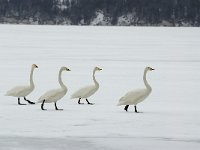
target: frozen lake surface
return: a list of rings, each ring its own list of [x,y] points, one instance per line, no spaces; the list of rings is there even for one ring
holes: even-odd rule
[[[54,149],[91,150],[96,149],[119,150],[123,149],[150,150],[183,150],[187,149],[200,150],[200,98],[199,94],[200,84],[200,28],[179,28],[149,27],[97,27],[75,26],[48,26],[14,25],[0,25],[0,67],[1,71],[0,86],[0,149],[5,150],[10,149],[14,150],[23,149],[29,150],[38,149]],[[64,98],[56,104],[64,111],[55,111],[53,103],[45,104],[46,111],[41,111],[40,104],[34,105],[18,106],[16,98],[3,96],[7,90],[17,85],[29,84],[29,76],[30,66],[34,63],[40,67],[34,73],[34,80],[36,88],[27,98],[33,101],[37,101],[40,96],[46,91],[50,89],[59,87],[57,79],[59,68],[65,66],[71,69],[71,72],[64,72],[62,77],[64,82],[68,88],[68,92]],[[138,110],[143,113],[135,114],[133,105],[129,107],[129,112],[125,112],[122,106],[116,106],[120,97],[130,90],[144,87],[142,78],[144,68],[149,65],[157,70],[148,73],[147,78],[153,90],[150,96],[143,102],[138,105]],[[104,69],[96,74],[100,87],[96,94],[89,98],[90,102],[94,102],[96,105],[78,105],[76,100],[71,100],[70,95],[76,90],[85,85],[92,84],[92,70],[96,65]]]

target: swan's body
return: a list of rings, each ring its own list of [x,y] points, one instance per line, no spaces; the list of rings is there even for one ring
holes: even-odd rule
[[[80,100],[83,98],[85,98],[88,104],[93,104],[89,102],[87,98],[93,95],[99,88],[99,84],[96,79],[95,76],[96,71],[98,71],[103,70],[97,67],[95,67],[93,71],[93,77],[94,85],[92,85],[86,86],[80,89],[73,94],[72,93],[71,99],[78,98],[79,98],[78,103],[78,104],[82,104],[84,103],[80,103]]]
[[[46,110],[43,107],[45,102],[46,103],[50,103],[54,102],[55,104],[55,109],[58,110],[59,110],[56,105],[56,102],[66,95],[67,91],[67,88],[62,81],[61,77],[62,73],[65,69],[65,71],[69,71],[71,70],[65,67],[61,67],[59,71],[58,80],[61,87],[62,88],[55,89],[48,91],[43,95],[39,98],[38,103],[41,103],[42,101],[41,108],[42,110]]]
[[[39,98],[38,103],[44,102],[42,101],[45,100],[45,103],[49,103],[56,102],[62,98],[63,97],[64,97],[67,92],[67,89],[63,89],[62,88],[58,89],[55,89],[48,91],[43,95]]]
[[[120,99],[118,105],[118,106],[122,105],[126,105],[124,109],[127,111],[128,111],[129,104],[130,105],[134,105],[135,107],[135,112],[137,112],[137,108],[136,105],[141,102],[145,100],[148,97],[152,90],[151,86],[149,85],[146,79],[146,75],[148,71],[150,71],[155,70],[150,67],[146,67],[144,71],[144,73],[143,77],[144,83],[146,88],[142,89],[140,89],[128,92],[126,95],[121,98]]]
[[[30,85],[24,86],[18,86],[13,88],[6,93],[6,96],[10,96],[17,97],[18,99],[18,103],[19,105],[23,105],[25,104],[21,104],[20,101],[20,97],[24,97],[24,101],[25,99],[28,103],[33,104],[34,104],[34,103],[26,99],[27,94],[28,95],[34,90],[35,86],[33,80],[33,72],[35,68],[38,68],[38,66],[34,64],[33,64],[31,68],[30,79]]]
[[[34,87],[30,86],[17,86],[13,88],[6,93],[6,96],[20,97],[24,97],[30,94],[34,89]]]
[[[87,98],[94,94],[97,90],[98,90],[99,86],[91,85],[89,85],[80,89],[76,92],[73,94],[71,98]]]

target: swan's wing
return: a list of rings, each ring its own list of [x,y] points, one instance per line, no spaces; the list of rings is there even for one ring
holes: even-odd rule
[[[90,86],[86,86],[80,89],[73,94],[72,93],[71,99],[76,98],[86,98],[90,96],[95,93],[98,88],[95,87],[95,85],[88,85]]]
[[[48,91],[41,96],[38,100],[37,102],[39,103],[43,101],[44,100],[46,100],[46,102],[50,101],[48,102],[52,101],[51,102],[54,100],[57,100],[59,96],[60,98],[61,94],[63,96],[62,92],[63,94],[63,90],[61,89],[55,89]]]
[[[29,93],[30,87],[31,86],[17,86],[8,91],[7,92],[5,95],[8,96],[17,96],[15,97],[19,96],[24,95],[25,92],[26,94],[27,90]]]
[[[118,105],[119,106],[120,105],[124,105],[133,104],[137,103],[137,100],[142,98],[142,96],[146,95],[146,89],[137,89],[139,90],[134,90],[127,93],[121,98],[120,99]]]

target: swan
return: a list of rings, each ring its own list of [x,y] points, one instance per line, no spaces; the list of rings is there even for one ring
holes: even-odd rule
[[[37,68],[39,67],[35,64],[33,64],[31,68],[30,79],[30,85],[24,86],[19,86],[15,87],[8,91],[7,92],[5,95],[5,96],[9,96],[18,97],[18,104],[21,105],[27,105],[25,104],[21,104],[20,101],[20,97],[24,97],[24,100],[28,102],[30,104],[34,104],[36,103],[29,101],[31,100],[26,99],[26,96],[30,94],[34,89],[35,88],[33,80],[33,72],[35,68]]]
[[[117,104],[118,106],[122,105],[126,105],[124,109],[124,110],[128,111],[129,104],[130,105],[134,105],[135,109],[135,112],[138,113],[137,108],[137,104],[141,102],[146,98],[148,97],[152,90],[151,86],[148,83],[146,79],[146,75],[148,71],[151,71],[156,70],[150,67],[146,67],[144,71],[143,79],[144,81],[144,85],[145,83],[146,88],[128,92],[126,95],[121,98],[120,99],[118,104]]]
[[[50,103],[54,102],[55,106],[55,109],[58,110],[64,110],[62,109],[58,109],[56,103],[59,100],[63,97],[64,97],[67,92],[67,88],[62,81],[61,76],[62,72],[65,71],[71,71],[71,70],[65,67],[61,67],[59,71],[58,80],[61,87],[61,88],[51,90],[46,92],[46,93],[41,96],[37,102],[38,103],[42,103],[41,105],[41,109],[43,110],[47,110],[45,109],[44,108],[44,103]]]
[[[88,101],[88,97],[89,97],[95,93],[99,88],[99,83],[96,81],[95,76],[96,71],[101,71],[102,69],[98,67],[95,67],[93,70],[93,77],[94,85],[92,85],[86,86],[80,89],[73,94],[72,93],[71,99],[78,98],[79,98],[78,103],[79,104],[83,104],[85,103],[80,103],[80,100],[83,98],[85,98],[88,104],[93,105],[93,103],[91,103]]]

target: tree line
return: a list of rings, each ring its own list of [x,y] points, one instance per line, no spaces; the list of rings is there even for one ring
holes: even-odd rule
[[[38,21],[38,24],[48,24],[48,20],[53,24],[59,24],[66,20],[70,21],[70,24],[75,24],[73,25],[82,24],[89,25],[96,16],[96,12],[101,11],[105,16],[110,18],[110,25],[117,25],[119,17],[128,14],[133,16],[134,20],[128,25],[159,25],[161,22],[166,21],[168,22],[173,26],[177,24],[181,26],[183,22],[192,26],[200,26],[200,0],[0,0],[0,22],[4,22],[8,18],[13,18],[18,21],[23,20],[30,20],[30,18],[34,21]]]

